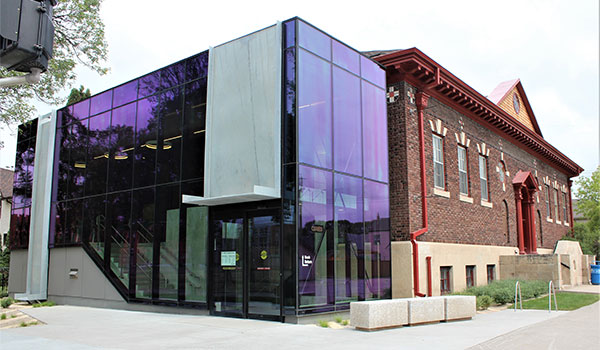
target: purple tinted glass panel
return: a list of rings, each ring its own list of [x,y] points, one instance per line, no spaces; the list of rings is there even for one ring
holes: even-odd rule
[[[341,67],[346,69],[358,75],[360,70],[359,63],[359,54],[355,51],[340,43],[334,40],[332,42],[333,62]]]
[[[328,284],[327,234],[328,228],[333,218],[333,206],[332,173],[300,165],[299,170],[300,229],[298,240],[298,250],[299,258],[298,265],[299,281],[298,290],[301,307],[320,305],[325,305],[328,301]]]
[[[161,90],[160,83],[160,71],[156,71],[140,78],[139,77],[139,81],[138,98],[142,98],[153,94]]]
[[[89,115],[90,103],[90,99],[87,99],[73,105],[73,116],[77,119],[81,120],[87,118]]]
[[[134,157],[134,187],[138,187],[152,185],[155,183],[155,166],[157,149],[158,145],[157,138],[157,134],[159,110],[159,99],[157,95],[136,102],[138,106],[137,116],[136,137],[136,149]]]
[[[287,48],[291,47],[295,45],[295,27],[296,21],[294,20],[295,21],[291,21],[284,23],[285,29],[285,44],[286,42],[285,48]]]
[[[299,161],[309,164],[332,169],[332,141],[331,90],[331,65],[319,58],[301,49],[299,53],[298,94],[299,114],[298,129],[299,139],[298,143]]]
[[[176,63],[162,69],[161,70],[161,90],[168,89],[174,87],[183,83],[186,74],[185,67],[185,61],[181,61],[183,62]]]
[[[111,109],[112,98],[113,90],[110,90],[95,96],[91,98],[90,115],[94,115]]]
[[[68,188],[69,194],[69,198],[77,198],[84,195],[86,156],[86,150],[88,143],[87,138],[88,120],[81,122],[76,122],[70,127],[69,144],[69,158],[68,165],[70,178]]]
[[[113,108],[117,107],[135,100],[137,98],[138,80],[135,80],[120,86],[114,89],[113,104]]]
[[[134,138],[136,114],[136,104],[132,103],[112,110],[111,133],[111,155],[109,159],[109,191],[113,191],[131,188],[132,182],[133,157],[134,153]]]
[[[333,69],[333,111],[335,170],[361,176],[362,174],[362,153],[361,130],[361,116],[360,79],[349,73],[334,66]]]
[[[185,80],[188,81],[207,76],[208,64],[208,51],[205,51],[196,56],[193,57],[186,60],[186,73]]]
[[[285,51],[285,107],[286,115],[284,119],[284,164],[296,161],[296,80],[296,48],[292,48]]]
[[[106,189],[107,166],[109,154],[108,151],[110,127],[110,112],[106,112],[89,119],[88,140],[88,145],[86,175],[86,184],[85,188],[86,195],[105,193]]]
[[[331,39],[325,34],[311,26],[299,20],[298,45],[328,60],[332,59],[331,58]]]
[[[359,295],[359,263],[362,263],[362,257],[358,253],[363,251],[363,204],[362,179],[350,176],[335,174],[334,197],[335,208],[334,213],[335,217],[334,220],[335,280],[336,302],[340,303],[358,299]]]
[[[366,230],[365,242],[366,299],[390,297],[390,236],[389,197],[388,185],[365,180],[364,185],[364,195],[365,207],[364,218]]]
[[[361,67],[361,75],[362,77],[383,88],[385,88],[386,81],[386,77],[385,72],[381,67],[374,62],[367,58],[363,56],[360,57]]]
[[[363,138],[364,176],[376,180],[388,182],[388,154],[387,131],[387,121],[385,91],[363,81],[362,88]]]

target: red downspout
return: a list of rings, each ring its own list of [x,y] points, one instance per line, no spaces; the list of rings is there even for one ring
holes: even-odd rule
[[[419,91],[416,95],[416,102],[418,114],[419,142],[420,140],[420,159],[421,181],[422,216],[422,222],[423,228],[410,234],[410,239],[413,249],[413,270],[414,292],[415,296],[423,297],[426,295],[420,292],[419,283],[419,271],[418,248],[416,238],[422,234],[428,231],[427,199],[426,196],[427,192],[426,185],[425,153],[424,134],[424,124],[423,109],[427,107],[429,95]]]
[[[573,230],[574,220],[572,203],[572,199],[571,188],[573,182],[570,178],[568,181],[568,194],[569,198],[570,218],[570,222],[571,234],[573,237]]]
[[[428,285],[427,294],[428,296],[432,296],[432,268],[431,261],[432,257],[431,256],[427,256],[429,257],[426,257],[427,266],[428,276],[427,274],[428,280]]]

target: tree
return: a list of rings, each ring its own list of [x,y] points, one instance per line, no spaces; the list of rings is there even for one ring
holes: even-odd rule
[[[104,25],[99,14],[100,7],[103,0],[61,0],[54,8],[53,23],[55,27],[55,34],[53,50],[54,57],[49,61],[48,71],[42,74],[42,81],[38,84],[0,88],[0,122],[9,123],[26,121],[34,116],[35,109],[31,102],[33,98],[48,104],[58,105],[65,102],[65,98],[60,96],[60,91],[64,88],[70,88],[76,80],[75,67],[81,65],[89,68],[102,75],[109,70],[103,66],[107,56],[107,45],[104,34]],[[19,72],[10,72],[0,66],[0,77],[18,76],[24,74]]]
[[[574,229],[573,236],[580,244],[584,254],[591,254],[600,257],[600,166],[588,177],[583,177],[577,181],[578,187],[576,194],[578,202],[576,211],[589,221],[581,223],[574,223]]]
[[[73,88],[70,93],[67,99],[67,104],[70,105],[90,97],[91,93],[89,89],[85,89],[84,85],[80,85],[79,89]]]

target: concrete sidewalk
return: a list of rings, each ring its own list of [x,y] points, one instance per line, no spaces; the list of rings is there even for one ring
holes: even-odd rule
[[[560,333],[563,323],[573,323],[564,332],[573,332],[572,328],[581,327],[578,333],[591,333],[598,326],[589,320],[598,314],[598,303],[583,312],[553,312],[534,310],[517,311],[509,310],[477,315],[473,320],[410,327],[367,333],[348,328],[338,330],[322,328],[312,325],[296,325],[262,321],[203,316],[163,314],[69,306],[31,309],[26,312],[47,324],[0,331],[0,344],[3,349],[214,349],[258,349],[263,350],[275,347],[289,349],[323,348],[364,349],[464,349],[481,344],[485,350],[504,346],[504,342],[496,343],[503,336],[512,332],[522,332],[533,326],[534,336],[545,337],[551,332]],[[551,331],[542,325],[553,321]],[[577,348],[576,342],[570,341],[570,348]],[[583,322],[576,321],[583,316]],[[527,337],[527,333],[523,333],[522,337]]]

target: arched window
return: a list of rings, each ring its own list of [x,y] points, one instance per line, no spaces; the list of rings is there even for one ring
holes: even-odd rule
[[[543,242],[542,227],[542,218],[541,213],[538,209],[537,214],[537,219],[538,235],[538,239],[540,242],[540,247],[543,246]]]
[[[504,226],[506,231],[505,234],[507,238],[507,243],[510,243],[510,229],[509,216],[508,205],[506,200],[503,200],[504,214],[504,222],[505,220]]]

